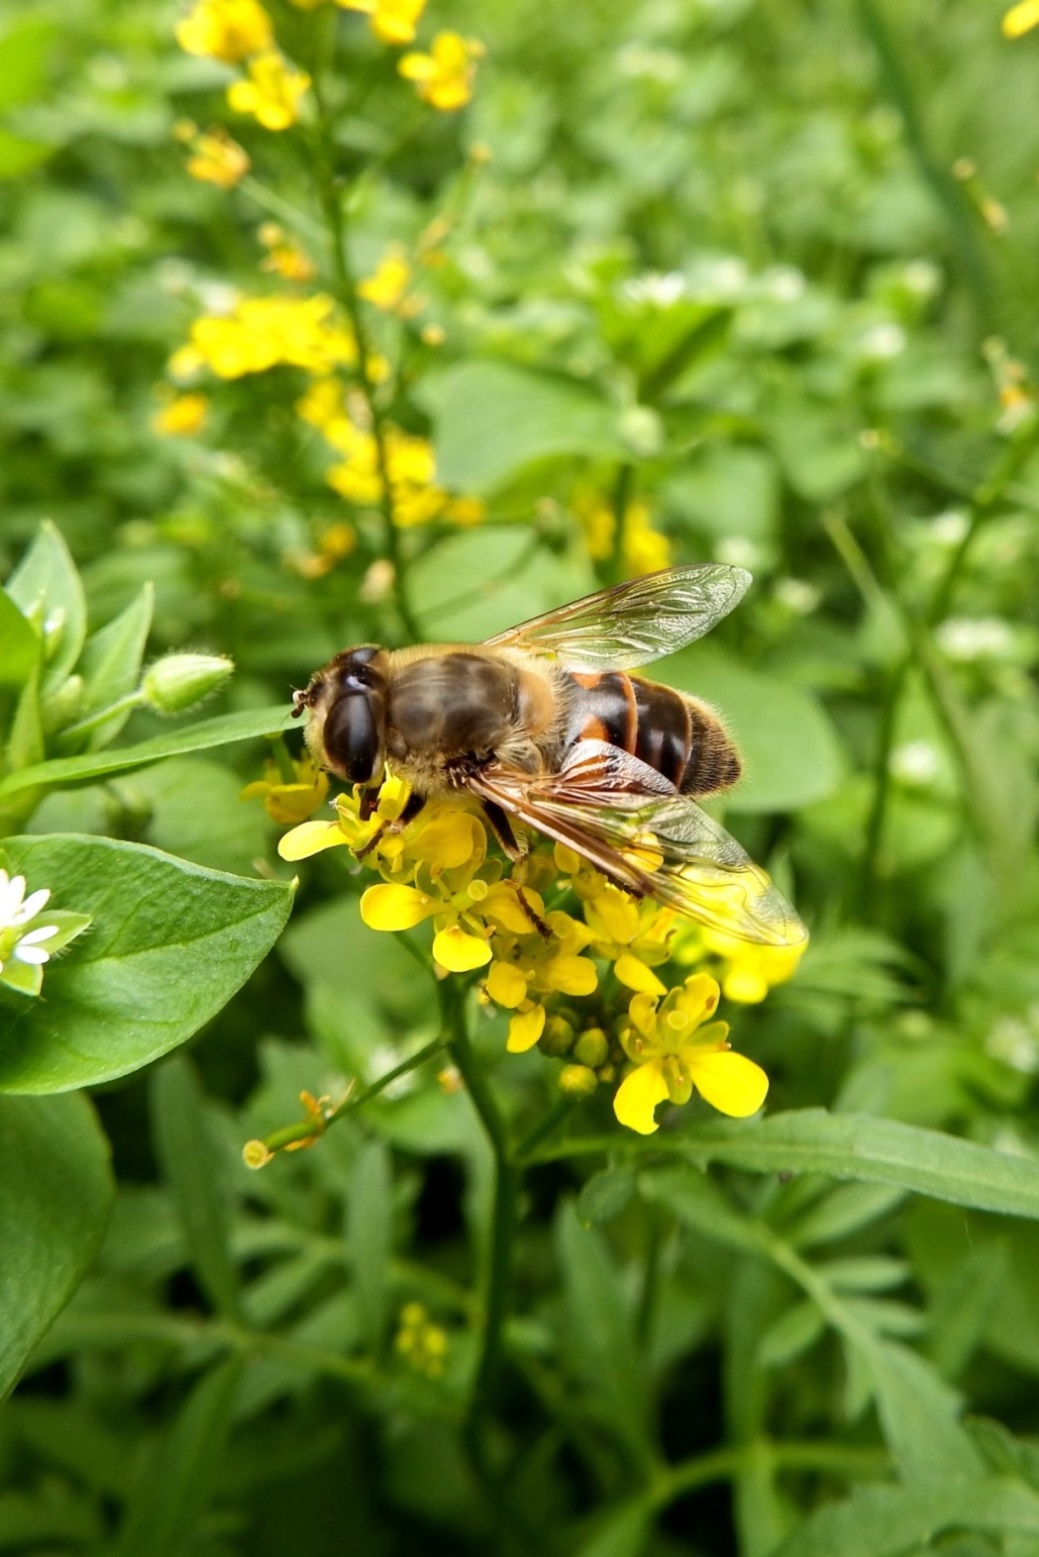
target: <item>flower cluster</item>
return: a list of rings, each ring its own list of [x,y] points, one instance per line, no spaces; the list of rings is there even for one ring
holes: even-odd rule
[[[448,1334],[443,1328],[431,1321],[424,1306],[416,1302],[405,1304],[399,1316],[399,1327],[394,1341],[395,1349],[412,1368],[432,1379],[440,1376],[443,1372],[449,1344]]]
[[[701,969],[670,989],[662,976],[680,943],[683,963],[716,958],[734,999],[753,1002],[794,971],[801,948],[784,954],[691,926],[670,908],[632,899],[568,847],[544,845],[513,866],[490,851],[486,825],[461,796],[430,800],[408,827],[399,826],[409,793],[401,779],[388,775],[369,814],[363,814],[358,794],[338,796],[335,819],[303,821],[281,838],[281,857],[294,862],[325,850],[345,847],[383,878],[362,893],[361,918],[371,929],[398,933],[431,921],[432,954],[439,976],[476,974],[480,1000],[510,1014],[506,1049],[517,1054],[534,1048],[564,1062],[558,1084],[570,1097],[590,1096],[600,1085],[617,1086],[613,1108],[620,1123],[645,1134],[658,1128],[653,1115],[658,1102],[687,1102],[694,1089],[713,1106],[734,1117],[746,1117],[761,1107],[769,1082],[757,1064],[729,1051],[727,1024],[712,1020],[722,991],[715,977]]]
[[[666,568],[671,562],[671,547],[666,537],[653,528],[648,506],[640,501],[633,501],[626,506],[619,546],[621,563],[625,576],[632,577]],[[588,554],[595,561],[604,561],[612,555],[617,545],[617,516],[599,494],[582,492],[575,497],[573,507],[582,529]]]
[[[0,985],[21,995],[38,996],[42,988],[43,968],[50,958],[90,924],[90,916],[70,911],[50,911],[42,924],[43,912],[51,897],[50,889],[40,888],[26,896],[26,878],[21,875],[10,876],[5,869],[0,868]]]
[[[342,381],[333,376],[317,379],[296,407],[301,417],[317,429],[342,459],[330,466],[325,476],[333,489],[356,507],[377,507],[383,499],[384,490],[378,441],[368,423],[367,410],[362,397],[349,397]],[[476,524],[484,517],[484,505],[477,499],[454,496],[437,484],[434,449],[426,438],[407,433],[391,423],[383,427],[383,448],[394,523],[405,528],[435,521],[465,525]]]
[[[234,65],[244,65],[246,73],[228,86],[227,99],[232,110],[255,117],[262,128],[281,132],[297,122],[302,98],[311,84],[309,76],[294,69],[276,47],[271,19],[258,0],[198,0],[191,12],[176,26],[178,44],[188,53]]]
[[[175,378],[187,377],[204,366],[221,378],[230,380],[265,371],[279,365],[295,366],[319,375],[328,374],[340,365],[356,363],[357,350],[352,331],[338,320],[332,297],[319,293],[307,298],[279,297],[235,297],[226,312],[206,314],[192,324],[189,344],[176,353],[170,365]]]

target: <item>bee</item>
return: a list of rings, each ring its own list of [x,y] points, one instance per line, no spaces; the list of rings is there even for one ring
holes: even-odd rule
[[[407,826],[430,797],[461,791],[475,799],[506,855],[517,861],[526,853],[525,829],[534,829],[586,858],[616,885],[639,897],[651,896],[694,920],[750,942],[784,946],[803,942],[807,932],[793,909],[737,842],[696,803],[733,785],[741,775],[740,757],[719,715],[702,700],[631,672],[700,638],[740,602],[752,579],[745,570],[716,563],[669,568],[593,594],[476,644],[419,645],[394,651],[370,644],[343,650],[293,694],[293,715],[309,713],[304,738],[317,763],[362,789],[362,816],[373,812],[386,764],[411,786],[410,798],[395,827]]]

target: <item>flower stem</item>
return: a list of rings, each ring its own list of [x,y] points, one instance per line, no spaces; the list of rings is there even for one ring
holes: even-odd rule
[[[143,705],[143,699],[140,689],[136,689],[74,724],[68,726],[61,731],[58,737],[58,746],[63,747],[74,743],[82,736],[97,728],[113,717],[131,711]]]

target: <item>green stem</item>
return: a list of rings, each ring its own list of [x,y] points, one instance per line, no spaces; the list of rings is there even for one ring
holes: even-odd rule
[[[405,564],[396,523],[389,468],[386,423],[378,397],[372,367],[373,355],[366,322],[350,266],[345,217],[337,173],[333,127],[319,72],[314,72],[313,89],[317,112],[320,147],[319,171],[320,199],[329,235],[336,292],[350,320],[357,346],[359,385],[370,418],[381,490],[379,503],[386,551],[393,568],[395,605],[406,634],[415,642],[423,637],[410,601]]]
[[[634,490],[635,470],[631,463],[624,463],[619,467],[615,481],[612,499],[615,527],[611,554],[607,563],[608,583],[622,582],[624,575],[624,551],[627,534],[628,514]]]
[[[447,1046],[445,1036],[439,1035],[435,1039],[387,1073],[359,1092],[350,1093],[326,1120],[326,1126],[335,1122],[347,1113],[361,1106],[381,1093],[396,1080],[421,1066]]]
[[[571,1113],[575,1104],[574,1100],[565,1097],[559,1099],[553,1107],[530,1131],[514,1149],[513,1158],[518,1165],[525,1165],[534,1151]]]

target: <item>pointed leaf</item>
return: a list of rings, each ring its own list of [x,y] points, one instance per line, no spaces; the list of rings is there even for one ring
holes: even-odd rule
[[[153,613],[154,587],[147,582],[136,598],[113,620],[91,637],[85,645],[81,665],[84,682],[83,718],[100,711],[133,691],[139,683],[141,666]],[[125,709],[91,730],[86,740],[87,750],[95,751],[109,744],[119,732],[129,717],[131,710]]]
[[[89,1101],[79,1095],[41,1099],[0,1097],[0,1247],[4,1272],[0,1285],[0,1400],[10,1391],[34,1348],[74,1292],[100,1246],[114,1197],[107,1143]]]
[[[40,619],[45,639],[45,667],[44,690],[49,691],[60,685],[74,668],[82,648],[86,632],[86,604],[81,580],[65,541],[54,524],[48,520],[41,524],[31,547],[7,582],[6,592],[25,615]]]
[[[3,847],[8,868],[26,875],[31,888],[52,887],[54,906],[91,914],[94,924],[45,970],[44,996],[15,1022],[0,1052],[0,1092],[57,1092],[108,1080],[134,1070],[185,1041],[226,1004],[271,947],[288,917],[294,889],[284,882],[253,880],[204,869],[147,847],[108,839],[59,834],[6,840]]]

